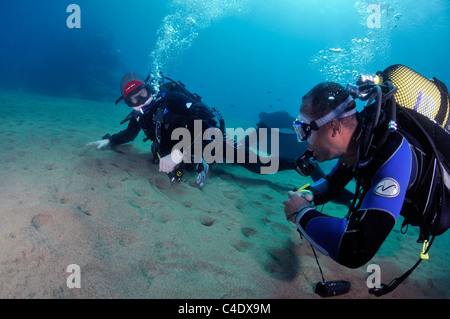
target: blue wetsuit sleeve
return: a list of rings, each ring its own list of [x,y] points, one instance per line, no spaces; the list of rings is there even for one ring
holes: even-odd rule
[[[346,266],[353,268],[359,267],[369,261],[377,251],[393,227],[402,207],[411,172],[411,151],[409,145],[405,139],[396,142],[390,156],[373,175],[371,187],[365,194],[360,209],[348,218],[336,218],[321,213],[314,209],[308,208],[298,213],[296,220],[298,229],[316,248],[336,261]]]
[[[339,161],[330,172],[327,176],[316,181],[313,185],[308,188],[308,190],[312,191],[314,195],[314,201],[316,205],[321,205],[326,203],[336,197],[345,187],[350,181],[353,177],[352,167],[346,165]]]

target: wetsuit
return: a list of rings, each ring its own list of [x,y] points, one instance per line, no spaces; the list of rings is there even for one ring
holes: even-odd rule
[[[375,254],[392,229],[399,215],[407,216],[408,210],[412,209],[423,210],[433,210],[432,204],[436,202],[436,192],[431,195],[430,191],[433,181],[432,174],[427,170],[429,162],[423,147],[417,140],[410,136],[406,137],[398,132],[389,135],[385,143],[377,150],[373,159],[368,166],[355,172],[351,166],[338,162],[334,168],[327,177],[316,182],[310,189],[314,194],[314,204],[320,205],[328,201],[336,192],[344,187],[353,178],[360,182],[362,187],[360,206],[355,209],[344,218],[336,218],[323,214],[311,207],[300,208],[296,220],[298,229],[317,249],[337,262],[350,268],[357,268],[368,262]],[[449,217],[448,207],[441,217],[441,229],[448,229]]]
[[[193,141],[202,141],[202,148],[210,142],[210,140],[203,141],[202,136],[197,139],[194,135],[194,120],[202,119],[202,133],[207,129],[211,127],[217,127],[218,129],[219,124],[203,103],[193,100],[181,92],[174,91],[161,94],[160,98],[154,100],[143,110],[143,114],[137,111],[133,112],[127,128],[119,133],[112,135],[107,134],[102,138],[109,139],[111,146],[119,145],[133,141],[141,130],[146,134],[146,140],[152,140],[152,150],[155,156],[157,152],[161,157],[170,154],[174,146],[181,141],[171,139],[172,133],[175,129],[183,127],[188,129],[191,135]],[[239,143],[234,140],[224,139],[223,143],[224,159],[227,153],[233,153],[232,161],[255,173],[261,173],[261,167],[270,165],[261,161],[259,157],[251,157],[249,147],[249,139],[247,136],[244,144]],[[280,158],[278,171],[283,170],[289,170],[295,167],[295,158]],[[240,153],[237,151],[240,147],[244,147],[244,161],[239,157]]]
[[[179,141],[171,139],[172,133],[176,128],[187,128],[193,135],[194,123],[195,119],[204,119],[198,116],[198,108],[195,106],[196,102],[180,92],[163,93],[158,99],[152,101],[148,106],[144,107],[143,112],[134,111],[126,129],[114,135],[105,135],[104,138],[108,138],[112,146],[126,143],[134,140],[141,130],[146,134],[146,140],[151,140],[154,147],[161,157],[170,154],[174,145],[176,145]],[[213,121],[209,125],[217,125],[217,122]],[[205,113],[205,120],[210,120],[212,116],[207,119]],[[203,123],[206,130],[208,124]]]

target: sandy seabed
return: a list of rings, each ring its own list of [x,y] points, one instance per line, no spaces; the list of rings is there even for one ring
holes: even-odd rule
[[[115,133],[124,128],[118,124],[127,114],[128,109],[110,103],[17,93],[0,93],[0,150],[0,298],[86,298],[217,299],[221,298],[254,299],[286,299],[321,298],[314,293],[314,286],[321,278],[310,244],[299,236],[294,225],[285,220],[282,203],[289,191],[310,181],[293,172],[280,172],[274,175],[256,175],[235,164],[214,164],[204,189],[195,187],[195,173],[185,170],[185,179],[180,183],[173,183],[151,161],[150,142],[142,143],[142,134],[131,144],[118,147],[124,154],[108,150],[99,151],[84,144],[100,139],[106,133]],[[411,276],[392,293],[381,298],[450,298],[448,268],[450,258],[448,253],[449,237],[447,233],[437,238],[430,252],[430,259],[423,262]],[[370,264],[380,264],[382,281],[387,283],[411,267],[419,257],[422,246],[416,242],[417,230],[411,227],[406,236],[400,233],[401,220]],[[368,294],[366,266],[352,270],[339,265],[327,257],[317,253],[326,280],[348,280],[352,285],[350,292],[337,298],[376,298]],[[80,266],[81,289],[67,287],[68,266],[73,264]],[[345,206],[329,203],[322,212],[343,217],[347,211]]]

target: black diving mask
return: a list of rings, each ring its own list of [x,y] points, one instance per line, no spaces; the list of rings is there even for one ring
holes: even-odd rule
[[[152,97],[152,93],[153,93],[151,89],[148,85],[142,85],[129,94],[124,100],[129,107],[134,107],[147,103]]]
[[[322,126],[326,124],[332,120],[336,118],[343,118],[351,115],[356,112],[356,108],[352,108],[350,111],[345,111],[353,100],[353,99],[350,95],[347,99],[333,110],[321,118],[308,123],[297,119],[293,123],[293,128],[297,135],[297,140],[300,142],[306,141],[311,134],[313,130],[318,130]]]
[[[135,107],[146,103],[151,99],[149,98],[154,98],[153,95],[154,91],[153,90],[150,86],[145,84],[140,86],[134,90],[125,98],[122,96],[118,98],[115,102],[115,104],[117,104],[123,99],[128,106],[131,107]]]

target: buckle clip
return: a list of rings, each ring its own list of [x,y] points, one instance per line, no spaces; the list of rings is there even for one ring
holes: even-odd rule
[[[425,259],[428,260],[429,258],[429,256],[427,252],[426,251],[428,246],[428,242],[426,239],[423,244],[423,246],[422,250],[421,255],[420,254],[421,259]]]

